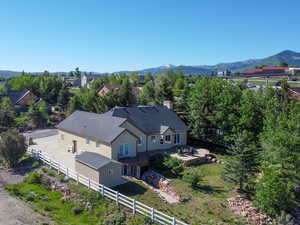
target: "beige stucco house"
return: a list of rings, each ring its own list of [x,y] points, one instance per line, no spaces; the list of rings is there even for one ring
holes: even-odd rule
[[[115,162],[119,162],[122,168],[121,173],[115,172],[113,176],[127,175],[140,177],[142,171],[148,165],[148,161],[150,156],[163,150],[168,150],[180,145],[186,145],[188,128],[180,118],[171,110],[164,106],[140,106],[136,107],[116,107],[109,111],[103,114],[98,114],[80,111],[75,112],[59,124],[59,144],[62,151],[67,151],[71,154],[75,154],[79,157],[86,152],[98,154]],[[80,171],[84,170],[80,166],[76,168]],[[111,166],[120,168],[112,162]],[[106,168],[98,168],[98,172]]]

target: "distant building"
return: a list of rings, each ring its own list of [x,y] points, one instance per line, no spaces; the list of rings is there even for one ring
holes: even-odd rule
[[[255,69],[251,69],[240,72],[240,75],[251,76],[255,76],[255,75],[259,76],[266,75],[264,76],[273,75],[283,75],[288,73],[289,69],[288,67],[284,67],[270,66],[266,66],[264,67]]]
[[[84,74],[82,75],[81,76],[81,81],[80,83],[81,87],[89,87],[89,84],[93,82],[95,80],[101,77],[99,75],[89,74]]]
[[[81,82],[81,79],[80,79],[76,77],[62,77],[62,81],[68,86],[79,87]]]
[[[293,68],[289,68],[288,70],[291,75],[295,75],[300,74],[300,68],[299,68],[291,67]]]
[[[122,85],[114,84],[107,84],[98,89],[97,94],[99,96],[103,96],[112,91],[118,91],[122,89]],[[132,93],[133,95],[137,95],[141,93],[142,92],[142,88],[140,87],[132,87]]]

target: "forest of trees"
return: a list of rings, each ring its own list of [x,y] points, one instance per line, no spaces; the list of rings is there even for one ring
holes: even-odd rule
[[[288,95],[288,87],[285,81],[281,82],[281,89],[266,88],[258,91],[247,90],[245,83],[237,83],[230,80],[223,80],[219,78],[203,77],[198,76],[188,77],[180,73],[166,71],[157,76],[150,74],[145,75],[145,84],[139,84],[139,75],[135,73],[130,75],[122,74],[114,74],[101,77],[93,82],[89,88],[82,88],[72,91],[64,85],[60,78],[46,73],[36,76],[24,73],[22,76],[13,78],[8,80],[8,86],[15,90],[28,89],[44,100],[40,103],[31,105],[25,114],[17,114],[7,100],[2,100],[0,114],[0,128],[3,132],[8,128],[25,121],[30,121],[33,127],[38,127],[48,119],[47,104],[58,106],[60,112],[67,116],[76,110],[81,110],[99,113],[105,112],[116,106],[157,105],[162,104],[164,100],[172,100],[176,111],[181,112],[185,120],[191,129],[190,137],[222,146],[228,156],[222,175],[224,179],[237,185],[240,192],[244,193],[253,200],[259,209],[272,216],[276,216],[283,211],[290,213],[299,202],[300,168],[300,102],[290,99]],[[120,84],[124,87],[118,91],[113,91],[101,97],[96,95],[97,90],[104,84]],[[133,95],[131,89],[136,86],[143,86],[143,92],[138,95]]]

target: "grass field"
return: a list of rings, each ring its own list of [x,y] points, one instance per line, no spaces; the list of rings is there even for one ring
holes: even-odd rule
[[[195,189],[193,189],[185,182],[178,178],[170,178],[172,184],[176,189],[179,194],[189,200],[185,202],[171,205],[166,203],[161,199],[159,198],[158,194],[139,182],[133,182],[122,185],[117,188],[120,192],[132,197],[150,206],[174,216],[191,224],[199,224],[204,225],[208,224],[212,225],[221,224],[246,224],[245,222],[235,216],[226,206],[226,199],[234,195],[233,186],[221,179],[220,174],[224,166],[220,164],[207,164],[201,166],[186,168],[186,170],[195,170],[202,175],[202,181],[199,182],[199,186]]]

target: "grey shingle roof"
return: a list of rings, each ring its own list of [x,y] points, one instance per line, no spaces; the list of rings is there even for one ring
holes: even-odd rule
[[[24,95],[30,91],[26,90],[22,90],[16,91],[9,89],[7,89],[5,94],[1,95],[0,98],[7,97],[9,98],[12,104],[16,104],[19,100],[21,100]]]
[[[126,129],[119,126],[127,120],[134,124],[137,127],[147,134],[159,134],[163,133],[169,128],[176,131],[185,131],[189,129],[180,118],[175,113],[164,106],[140,106],[138,107],[116,107],[109,111],[103,114],[98,114],[80,111],[76,111],[58,125],[58,128],[79,135],[96,139],[103,142],[110,143]]]
[[[76,111],[68,117],[59,124],[58,128],[81,135],[97,139],[98,140],[103,141],[107,143],[110,143],[119,135],[126,129],[119,126],[127,119],[122,118],[114,117],[107,116],[103,114],[98,114],[87,112],[80,111]]]
[[[111,162],[120,163],[116,161],[108,158],[102,155],[96,153],[90,152],[84,152],[74,158],[76,159],[75,160],[88,166],[97,170]]]
[[[125,118],[132,122],[136,126],[143,130],[147,134],[158,134],[168,128],[175,130],[185,131],[189,129],[180,118],[176,114],[176,113],[164,106],[140,106],[136,107],[116,107],[104,114],[109,115],[114,117],[118,117]]]

